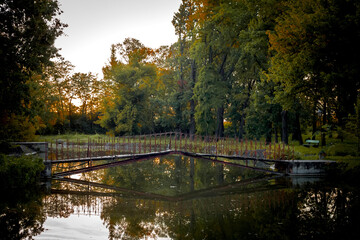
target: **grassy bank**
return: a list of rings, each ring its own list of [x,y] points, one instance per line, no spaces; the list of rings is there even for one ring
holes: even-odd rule
[[[330,137],[328,135],[326,138],[326,146],[308,147],[301,145],[296,141],[290,142],[294,147],[296,159],[312,160],[319,159],[319,155],[320,153],[324,154],[324,159],[337,161],[337,162],[346,164],[348,169],[360,166],[360,157],[357,151],[357,139],[353,137],[349,136],[341,140],[336,133]],[[312,137],[309,135],[304,135],[303,138],[305,139],[309,139]],[[320,140],[320,136],[317,136],[316,140]]]

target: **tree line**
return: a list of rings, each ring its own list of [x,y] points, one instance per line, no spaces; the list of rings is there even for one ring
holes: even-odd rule
[[[25,138],[37,133],[53,133],[69,131],[90,132],[106,132],[112,135],[130,135],[169,131],[180,131],[192,134],[227,136],[242,138],[262,138],[288,143],[289,139],[303,141],[302,134],[309,131],[314,138],[319,133],[324,146],[327,136],[336,130],[338,138],[343,138],[348,132],[359,137],[360,122],[359,117],[360,102],[359,59],[359,2],[355,0],[271,0],[267,1],[257,0],[183,0],[172,21],[178,41],[170,46],[164,46],[157,49],[148,48],[137,39],[128,38],[111,46],[109,62],[103,67],[104,78],[100,80],[92,73],[72,73],[70,63],[60,58],[56,61],[51,60],[58,54],[53,45],[54,38],[62,34],[65,25],[55,18],[60,11],[57,1],[33,2],[20,5],[14,1],[5,1],[1,6],[1,73],[1,121],[3,138]],[[34,28],[32,22],[44,22],[43,28]],[[34,41],[34,36],[41,36],[43,41]]]

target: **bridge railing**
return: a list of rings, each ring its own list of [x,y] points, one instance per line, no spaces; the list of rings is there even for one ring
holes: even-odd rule
[[[232,156],[262,159],[274,159],[278,160],[285,159],[294,159],[294,149],[287,145],[281,144],[267,143],[263,141],[252,140],[232,138],[225,137],[219,138],[207,136],[193,135],[176,132],[161,133],[145,135],[110,137],[106,137],[94,139],[88,139],[85,141],[56,140],[48,143],[48,160],[76,159],[129,154],[143,154],[155,152],[159,152],[171,150],[177,152],[182,152],[204,154],[215,156]]]

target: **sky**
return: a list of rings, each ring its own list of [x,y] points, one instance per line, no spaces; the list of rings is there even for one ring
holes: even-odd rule
[[[75,67],[74,71],[85,73],[92,72],[102,78],[102,68],[108,62],[110,55],[110,48],[112,44],[121,43],[127,37],[139,39],[146,47],[157,48],[163,45],[169,45],[177,41],[174,28],[171,22],[174,14],[180,6],[181,0],[78,0],[58,0],[60,4],[60,9],[64,12],[58,17],[62,22],[69,25],[65,30],[65,35],[58,37],[55,42],[56,48],[61,48],[60,53],[64,58],[72,63]]]

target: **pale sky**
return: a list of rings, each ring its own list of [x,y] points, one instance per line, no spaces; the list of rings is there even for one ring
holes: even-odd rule
[[[111,44],[120,43],[127,37],[136,38],[146,46],[153,48],[157,48],[163,45],[169,45],[177,41],[174,28],[171,22],[174,14],[180,6],[181,0],[73,0],[59,0],[60,6],[64,13],[59,16],[60,20],[69,25],[65,30],[66,36],[59,37],[55,42],[55,46],[63,49],[59,52],[64,58],[72,63],[75,67],[74,71],[86,73],[90,72],[99,74],[100,79],[102,76],[102,67],[107,63],[110,56],[110,50]]]

